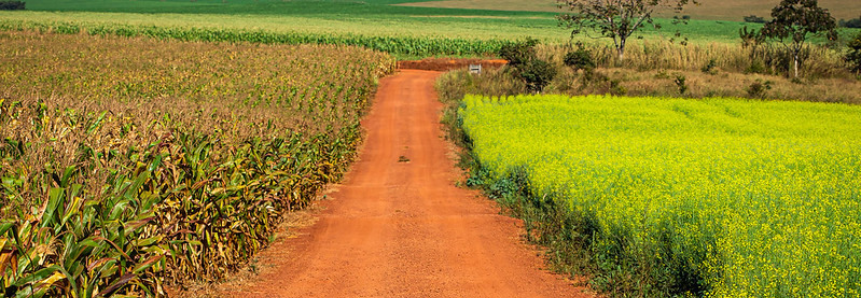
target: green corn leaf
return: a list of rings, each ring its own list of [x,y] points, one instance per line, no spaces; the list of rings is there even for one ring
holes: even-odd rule
[[[102,112],[100,116],[90,125],[86,132],[88,135],[93,133],[99,126],[106,115],[107,113],[107,111],[103,112]]]
[[[56,272],[58,273],[59,267],[55,265],[45,268],[41,269],[37,271],[26,275],[17,280],[14,284],[15,286],[20,287],[31,283],[40,282],[46,280]]]
[[[67,206],[60,223],[61,226],[65,226],[69,221],[71,217],[79,213],[81,209],[81,205],[83,204],[85,200],[83,198],[75,196]]]
[[[65,170],[63,175],[61,179],[60,180],[60,187],[65,187],[63,188],[69,187],[69,183],[77,169],[73,164],[72,166],[68,166]]]
[[[33,288],[38,289],[34,292],[32,297],[42,297],[48,293],[52,288],[53,284],[61,280],[66,279],[67,276],[59,269],[52,274],[52,275],[45,279],[35,284]],[[70,283],[74,285],[74,282]]]
[[[46,206],[41,218],[41,227],[48,227],[52,226],[55,222],[55,215],[57,211],[63,203],[64,195],[64,188],[52,188],[49,192],[48,196],[48,200]]]
[[[134,268],[132,272],[135,274],[139,274],[148,269],[154,265],[160,260],[164,257],[161,255],[157,255],[151,257],[145,261],[139,264]]]
[[[0,235],[3,235],[12,228],[15,224],[14,222],[0,222]]]

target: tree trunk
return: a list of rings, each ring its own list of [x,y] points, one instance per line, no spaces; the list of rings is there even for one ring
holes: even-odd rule
[[[620,62],[624,60],[624,53],[626,44],[624,39],[622,39],[619,44],[617,48],[618,55],[619,59]]]
[[[797,78],[798,78],[799,59],[799,55],[797,51],[796,51],[794,55],[794,77]]]

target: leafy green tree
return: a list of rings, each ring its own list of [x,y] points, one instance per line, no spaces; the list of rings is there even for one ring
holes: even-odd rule
[[[836,24],[835,20],[831,15],[828,10],[818,6],[817,0],[783,0],[778,6],[774,7],[771,14],[772,20],[766,23],[761,31],[764,36],[770,39],[778,39],[787,48],[793,59],[794,77],[798,77],[801,62],[800,55],[805,46],[808,34],[814,34],[825,33],[827,38],[833,41],[837,39]]]
[[[573,13],[561,14],[557,18],[569,28],[573,28],[572,35],[578,34],[586,30],[592,30],[605,37],[612,38],[620,60],[624,58],[624,53],[627,41],[636,31],[647,25],[652,25],[656,30],[660,28],[659,24],[655,24],[652,17],[654,12],[660,8],[671,8],[679,14],[686,4],[698,4],[697,0],[560,0],[556,0],[560,8],[566,8]]]

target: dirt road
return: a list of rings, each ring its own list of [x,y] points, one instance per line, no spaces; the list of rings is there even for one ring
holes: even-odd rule
[[[440,105],[432,85],[439,72],[403,71],[382,80],[372,111],[363,124],[368,133],[364,148],[343,185],[336,186],[328,195],[332,200],[322,201],[325,210],[320,213],[318,222],[302,231],[303,236],[278,242],[264,252],[276,264],[258,276],[254,283],[233,289],[232,294],[238,297],[591,297],[562,277],[545,271],[538,253],[520,240],[521,230],[518,220],[500,215],[495,204],[475,192],[453,186],[458,174],[451,156],[451,147],[443,140],[439,119]]]

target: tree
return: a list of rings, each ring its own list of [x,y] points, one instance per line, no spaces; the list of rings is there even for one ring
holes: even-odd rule
[[[801,62],[800,55],[805,46],[806,39],[808,34],[826,33],[829,40],[835,41],[838,36],[835,30],[836,26],[835,20],[827,10],[818,6],[817,0],[783,0],[779,5],[773,8],[771,15],[773,19],[765,24],[761,32],[766,37],[770,39],[778,39],[787,49],[792,56],[794,64],[794,77],[798,77],[798,70]]]
[[[557,17],[562,23],[573,29],[572,36],[590,28],[602,36],[612,38],[620,59],[624,59],[624,53],[627,41],[636,31],[648,24],[659,30],[660,25],[653,23],[652,14],[659,8],[671,8],[679,14],[685,5],[690,3],[697,4],[697,0],[556,0],[560,8],[567,8],[573,13],[562,14]]]

